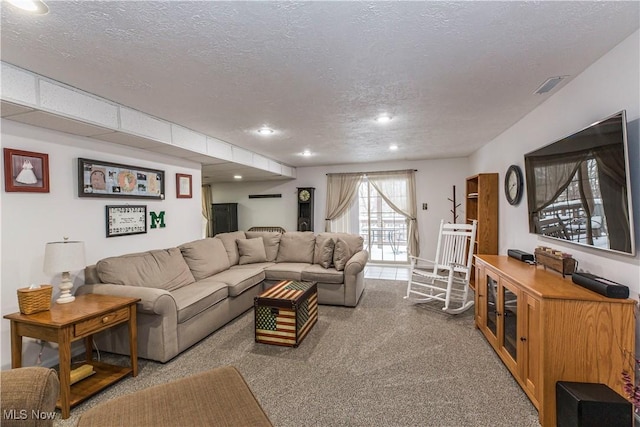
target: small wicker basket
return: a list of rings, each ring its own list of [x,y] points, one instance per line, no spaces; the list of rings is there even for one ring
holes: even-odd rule
[[[40,288],[21,288],[17,290],[19,307],[21,314],[31,314],[49,310],[51,305],[51,300],[53,285],[41,285]]]

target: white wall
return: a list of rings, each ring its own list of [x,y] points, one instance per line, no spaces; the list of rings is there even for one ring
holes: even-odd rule
[[[356,164],[325,167],[297,167],[297,179],[285,182],[241,183],[218,184],[212,185],[212,198],[214,203],[238,202],[238,224],[240,230],[246,230],[252,226],[280,226],[288,230],[297,230],[297,187],[315,187],[314,232],[324,231],[327,173],[356,172],[416,169],[416,193],[418,205],[418,224],[420,239],[421,256],[431,258],[435,257],[435,245],[440,220],[452,221],[452,203],[446,199],[453,197],[453,188],[455,184],[457,203],[461,204],[458,211],[458,222],[464,222],[464,201],[465,179],[468,175],[468,160],[465,158]],[[248,194],[272,194],[281,193],[283,198],[263,199],[249,199]],[[428,203],[428,211],[421,210],[422,203]]]
[[[640,143],[638,137],[640,110],[640,32],[637,31],[578,76],[540,106],[494,140],[475,153],[470,159],[472,173],[499,171],[501,183],[509,164],[518,164],[524,171],[524,154],[573,133],[594,122],[626,108],[629,132],[628,136],[637,251],[640,244],[640,187]],[[539,245],[554,247],[570,253],[578,260],[580,269],[600,275],[629,286],[633,297],[637,298],[640,287],[640,255],[632,257],[569,244],[529,234],[526,196],[516,208],[507,204],[501,191],[500,208],[500,231],[499,250],[503,255],[511,247],[531,252]]]
[[[49,276],[42,271],[45,243],[59,240],[66,236],[73,240],[85,241],[86,263],[91,264],[104,257],[157,248],[164,248],[201,238],[201,177],[200,164],[140,150],[22,124],[2,119],[1,125],[2,146],[49,154],[50,193],[9,193],[2,191],[1,208],[2,212],[1,277],[2,315],[18,311],[17,289],[35,283],[59,284],[61,275]],[[165,171],[165,200],[90,198],[77,198],[77,157],[93,159],[157,169]],[[165,211],[166,228],[148,229],[146,234],[105,238],[105,206],[114,204],[144,204],[149,212]],[[175,173],[184,173],[193,175],[193,199],[176,199]],[[3,319],[0,340],[2,369],[10,368],[10,322]],[[34,365],[40,348],[31,339],[25,339],[23,349],[23,365]],[[45,349],[44,357],[46,364],[57,363],[57,351]],[[83,272],[71,272],[75,287],[83,284]]]

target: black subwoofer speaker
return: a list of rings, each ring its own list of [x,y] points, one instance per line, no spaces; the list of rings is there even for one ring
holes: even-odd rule
[[[556,403],[557,427],[601,427],[605,426],[632,427],[633,423],[632,419],[633,413],[631,403],[607,386],[603,384],[558,381],[556,385]]]

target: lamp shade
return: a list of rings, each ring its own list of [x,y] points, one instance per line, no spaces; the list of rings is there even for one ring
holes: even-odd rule
[[[54,273],[67,272],[84,269],[86,265],[85,258],[84,242],[78,241],[65,241],[59,242],[50,242],[46,244],[44,260],[44,266],[43,270],[48,273]]]

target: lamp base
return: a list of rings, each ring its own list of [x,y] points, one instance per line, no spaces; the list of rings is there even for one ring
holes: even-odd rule
[[[61,294],[60,296],[56,301],[57,304],[63,304],[72,302],[75,300],[75,296],[74,296],[69,293],[68,294],[68,295]]]
[[[58,299],[56,299],[56,303],[61,304],[69,303],[74,301],[75,297],[71,293],[71,289],[73,288],[73,284],[71,283],[70,278],[69,272],[62,272],[62,281],[59,286],[61,293]]]

